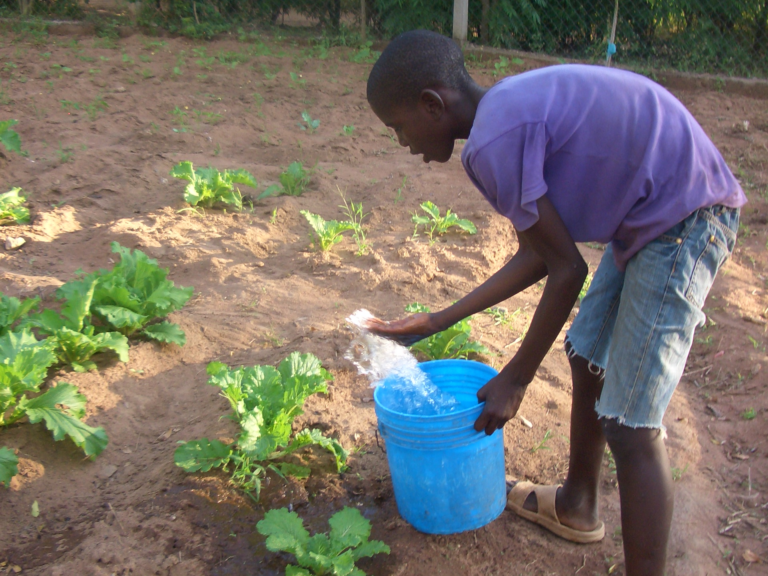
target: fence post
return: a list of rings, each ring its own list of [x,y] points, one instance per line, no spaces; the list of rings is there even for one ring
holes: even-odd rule
[[[454,0],[453,23],[453,38],[460,44],[464,44],[467,39],[468,17],[468,4],[469,0]]]
[[[360,11],[361,19],[361,31],[360,29],[361,41],[364,43],[366,40],[366,0],[361,0],[361,13]]]

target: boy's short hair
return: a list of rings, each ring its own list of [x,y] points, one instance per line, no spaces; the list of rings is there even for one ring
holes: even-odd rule
[[[371,71],[367,85],[367,98],[372,107],[379,110],[389,110],[397,106],[416,102],[423,89],[441,87],[452,88],[463,91],[472,83],[471,79],[465,68],[462,51],[454,41],[437,33],[424,30],[414,30],[399,35],[386,47]]]

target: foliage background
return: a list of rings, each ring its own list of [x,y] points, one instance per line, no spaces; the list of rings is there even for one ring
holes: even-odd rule
[[[766,77],[768,73],[768,0],[618,0],[617,53],[614,57],[618,62],[685,71],[721,73],[729,75]],[[604,60],[610,32],[615,0],[469,0],[469,38],[472,43],[592,61]],[[194,37],[209,37],[243,23],[266,25],[297,24],[320,28],[329,35],[342,34],[345,42],[360,42],[361,0],[133,0],[141,5],[139,22],[148,26],[161,26],[173,32]],[[365,0],[367,33],[374,37],[389,39],[406,30],[424,28],[451,35],[453,0]],[[32,15],[57,14],[72,17],[82,15],[83,4],[77,0],[0,0],[0,14],[25,9]]]

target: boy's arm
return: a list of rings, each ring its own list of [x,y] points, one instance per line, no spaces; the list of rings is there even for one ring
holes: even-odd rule
[[[490,434],[501,427],[516,414],[528,384],[565,323],[583,285],[588,269],[568,231],[550,201],[544,196],[537,201],[539,220],[530,229],[517,233],[525,243],[543,262],[546,268],[547,280],[543,294],[526,335],[518,351],[506,366],[478,392],[478,399],[486,402],[484,411],[475,423],[475,428]]]

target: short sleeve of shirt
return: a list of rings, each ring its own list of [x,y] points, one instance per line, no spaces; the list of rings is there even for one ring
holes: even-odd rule
[[[499,213],[507,217],[518,230],[526,230],[537,222],[539,218],[536,201],[547,192],[548,188],[544,178],[544,164],[548,140],[546,128],[543,123],[529,123],[505,132],[490,142],[474,147],[471,136],[465,149],[466,153],[463,162],[468,175],[473,182]]]

